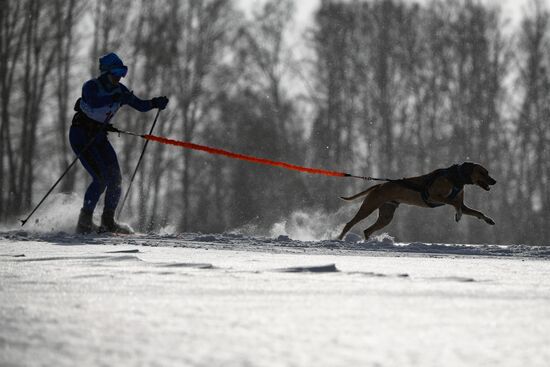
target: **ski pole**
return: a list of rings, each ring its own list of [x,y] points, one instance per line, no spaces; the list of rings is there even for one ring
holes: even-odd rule
[[[42,204],[55,188],[61,181],[83,154],[93,143],[100,134],[105,132],[109,130],[109,125],[105,123],[105,125],[84,147],[76,157],[70,164],[62,174],[59,178],[48,191],[28,216],[24,219],[19,221],[22,223],[21,226],[24,226],[26,223],[32,216]]]
[[[150,140],[146,140],[143,146],[143,148],[133,173],[128,187],[124,197],[119,207],[117,218],[121,213],[123,209],[125,203],[129,195],[131,187],[136,176],[137,172],[142,160],[148,144]],[[161,111],[159,108],[158,110],[153,123],[149,132],[149,135],[151,135],[157,122],[159,115]]]

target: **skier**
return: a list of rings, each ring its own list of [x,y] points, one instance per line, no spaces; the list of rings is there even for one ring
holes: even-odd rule
[[[82,87],[82,97],[78,99],[75,105],[75,113],[69,135],[70,144],[75,154],[80,155],[79,160],[92,177],[92,181],[85,193],[83,206],[80,212],[76,233],[87,233],[99,231],[118,233],[132,233],[131,228],[125,224],[117,223],[114,218],[116,208],[120,199],[121,189],[121,174],[116,154],[107,137],[111,119],[122,105],[128,105],[141,112],[146,112],[152,109],[164,109],[168,103],[168,98],[164,96],[152,98],[151,100],[143,100],[138,98],[121,83],[120,79],[126,75],[128,69],[115,53],[109,53],[99,58],[99,67],[101,74],[98,78],[87,81]],[[105,190],[105,201],[100,228],[93,223],[93,213],[100,196]]]

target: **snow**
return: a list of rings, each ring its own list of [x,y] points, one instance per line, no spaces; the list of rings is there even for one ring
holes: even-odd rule
[[[92,366],[101,365],[150,366],[547,366],[550,357],[550,248],[524,246],[412,244],[394,243],[389,235],[370,242],[354,241],[299,241],[282,232],[270,238],[235,234],[176,234],[169,230],[161,234],[141,234],[129,236],[79,236],[60,232],[0,231],[0,366]]]

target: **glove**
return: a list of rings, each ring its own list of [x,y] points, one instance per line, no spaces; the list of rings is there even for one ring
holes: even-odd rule
[[[112,95],[113,102],[118,102],[122,105],[126,105],[130,103],[133,98],[133,93],[131,92],[120,92]]]
[[[151,99],[151,104],[152,108],[157,108],[161,110],[165,109],[167,104],[168,104],[169,100],[166,96],[162,96],[160,97],[156,97]]]

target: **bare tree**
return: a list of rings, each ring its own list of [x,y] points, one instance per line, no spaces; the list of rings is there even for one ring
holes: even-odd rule
[[[549,12],[544,6],[542,1],[535,0],[531,2],[532,12],[523,20],[519,42],[521,66],[520,83],[525,93],[516,125],[516,133],[519,140],[517,161],[522,163],[517,165],[517,195],[516,199],[519,205],[518,221],[522,223],[522,231],[518,232],[518,239],[527,238],[534,240],[541,234],[548,234],[547,223],[549,190],[547,183],[550,178],[548,166],[548,157],[547,148],[550,138],[548,124],[550,113],[548,102],[550,97],[549,82],[550,77],[549,72],[550,43],[549,34],[550,27]]]
[[[62,171],[67,167],[72,157],[72,152],[69,146],[67,137],[73,106],[73,102],[70,98],[71,94],[71,89],[75,86],[71,82],[72,76],[71,72],[74,68],[76,61],[77,44],[76,43],[75,26],[84,13],[84,2],[80,0],[57,0],[53,2],[54,10],[54,15],[57,20],[56,25],[55,49],[57,50],[55,57],[55,78],[54,93],[56,98],[57,108],[56,124],[60,143],[60,167]],[[76,177],[76,170],[71,170],[62,183],[61,191],[65,192],[69,192],[73,191]]]
[[[22,2],[5,1],[0,8],[0,92],[1,96],[0,149],[0,219],[6,220],[10,216],[15,204],[12,194],[16,189],[16,153],[11,137],[11,125],[13,110],[13,99],[15,92],[14,86],[17,70],[23,50],[24,43],[23,39],[24,35],[23,31],[25,10]]]
[[[45,3],[35,0],[28,0],[25,4],[26,13],[28,14],[23,31],[25,46],[23,53],[21,82],[22,86],[22,106],[21,137],[18,143],[19,157],[17,172],[17,185],[14,198],[20,209],[27,210],[30,206],[32,198],[32,191],[34,180],[34,156],[36,149],[37,127],[42,115],[42,107],[48,78],[53,69],[56,52],[53,46],[55,38],[55,29],[43,20],[53,17],[54,9],[51,3]]]
[[[173,90],[179,111],[181,122],[181,135],[184,140],[189,141],[193,138],[204,111],[204,107],[208,97],[205,88],[206,76],[212,72],[212,68],[216,62],[220,45],[224,38],[224,33],[227,29],[229,9],[230,3],[226,0],[213,0],[209,1],[174,2],[172,9],[173,16],[177,16],[180,21],[173,23],[175,27],[170,35],[175,59],[173,72],[174,80]],[[188,149],[183,154],[183,167],[181,176],[182,194],[182,210],[180,224],[181,230],[185,231],[189,229],[190,217],[192,213],[190,197],[190,190],[192,183],[192,168],[191,153]]]

